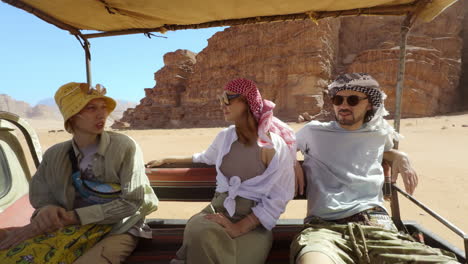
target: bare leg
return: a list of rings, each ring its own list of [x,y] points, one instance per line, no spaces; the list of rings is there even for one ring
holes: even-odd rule
[[[331,259],[326,255],[320,252],[308,252],[303,255],[297,260],[297,264],[334,264],[334,261]]]

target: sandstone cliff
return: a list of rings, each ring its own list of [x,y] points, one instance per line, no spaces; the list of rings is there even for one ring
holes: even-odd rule
[[[135,109],[129,109],[121,120],[134,128],[197,127],[225,125],[216,98],[225,83],[233,78],[244,77],[255,81],[264,97],[276,103],[275,115],[287,121],[295,120],[298,114],[304,112],[316,114],[324,108],[329,110],[328,99],[323,95],[327,83],[338,73],[348,71],[367,71],[377,78],[388,95],[387,108],[393,112],[398,58],[399,28],[403,17],[348,17],[346,18],[320,20],[318,26],[311,21],[297,21],[232,27],[216,34],[208,40],[208,46],[197,54],[182,49],[164,56],[165,66],[155,74],[156,87],[145,89],[146,96]],[[459,91],[458,85],[461,72],[460,60],[463,42],[460,36],[463,29],[464,18],[463,3],[459,2],[430,23],[414,25],[408,40],[408,60],[404,93],[403,116],[427,116],[457,110]]]
[[[460,36],[463,29],[463,20],[464,14],[463,3],[459,2],[430,23],[420,23],[415,25],[408,36],[406,69],[403,96],[402,112],[403,116],[429,116],[454,111],[461,104],[460,99],[459,81],[461,73],[461,54],[463,42]],[[379,81],[388,96],[386,107],[392,113],[395,107],[395,92],[399,50],[399,29],[402,18],[394,17],[378,18],[364,17],[342,18],[340,34],[340,59],[337,72],[347,71],[369,72]]]

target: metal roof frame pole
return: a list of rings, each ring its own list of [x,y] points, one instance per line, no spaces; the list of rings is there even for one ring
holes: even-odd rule
[[[411,13],[407,15],[402,23],[400,31],[400,49],[398,69],[397,76],[397,80],[395,102],[394,127],[397,132],[401,131],[400,130],[400,123],[401,113],[402,99],[404,79],[406,58],[406,53],[407,37],[412,25],[412,20],[414,13]],[[401,218],[398,196],[398,194],[396,191],[392,191],[392,187],[391,176],[385,176],[384,191],[384,195],[387,197],[391,197],[391,205],[392,217],[395,223],[400,230],[404,228]],[[394,141],[394,150],[399,148],[398,141]]]
[[[406,59],[406,53],[407,37],[412,25],[411,20],[413,15],[408,15],[404,20],[401,26],[400,33],[400,47],[399,62],[397,76],[396,92],[395,101],[394,127],[397,132],[400,132],[401,106],[402,108],[402,97],[404,84],[404,80]],[[394,147],[396,149],[398,149],[398,141],[396,141]]]
[[[90,45],[89,41],[86,39],[84,39],[84,44],[83,48],[85,49],[86,65],[86,77],[88,85],[91,86],[92,84],[91,65],[91,60]]]
[[[80,42],[80,44],[84,50],[85,52],[86,73],[86,78],[88,85],[92,85],[91,65],[91,59],[90,44],[87,38],[86,38],[81,34],[75,34],[76,39]]]

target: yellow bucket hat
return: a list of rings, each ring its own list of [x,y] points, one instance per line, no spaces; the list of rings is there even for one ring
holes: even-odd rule
[[[86,83],[82,83],[70,82],[60,87],[55,94],[54,98],[56,103],[59,108],[62,115],[64,119],[64,127],[68,119],[80,112],[91,100],[100,98],[105,100],[109,114],[115,109],[116,105],[116,101],[110,97],[104,96],[106,93],[106,89],[102,86],[98,84],[94,87],[90,86]]]

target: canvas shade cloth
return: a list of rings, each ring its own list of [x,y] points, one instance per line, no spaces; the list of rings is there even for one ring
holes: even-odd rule
[[[394,6],[413,3],[417,0],[323,0],[319,1],[301,0],[261,0],[257,1],[245,0],[200,0],[196,1],[178,0],[160,1],[148,0],[58,0],[1,0],[23,9],[25,5],[37,10],[79,30],[111,31],[131,29],[155,28],[167,25],[191,25],[222,20],[293,14],[300,13],[348,10],[381,6]],[[426,5],[420,14],[421,19],[429,21],[457,0],[433,0]]]

